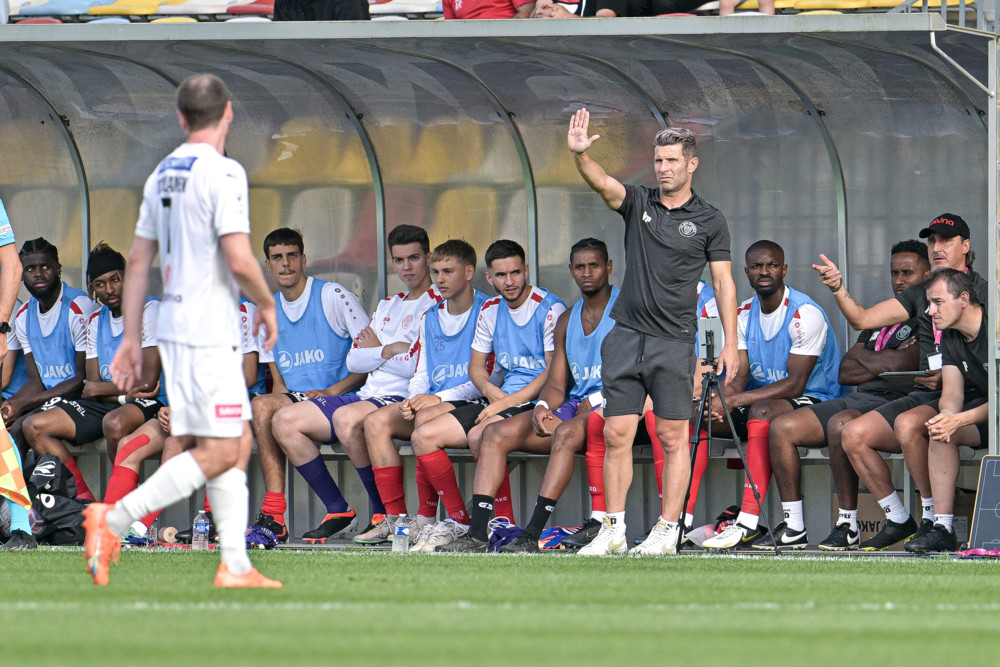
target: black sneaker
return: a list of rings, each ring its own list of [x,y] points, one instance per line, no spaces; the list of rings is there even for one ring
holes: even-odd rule
[[[751,544],[753,549],[768,551],[775,551],[775,542],[781,549],[803,549],[808,545],[807,530],[795,531],[789,528],[785,522],[783,522],[775,527],[773,535],[763,535]]]
[[[934,524],[933,520],[924,518],[922,519],[916,532],[913,537],[913,541],[921,538],[927,534],[933,526]]]
[[[448,544],[437,546],[434,552],[459,553],[487,553],[489,546],[489,540],[481,540],[467,534]]]
[[[523,534],[518,536],[511,542],[499,548],[499,553],[537,553],[541,551],[538,545],[538,539],[525,537]]]
[[[943,526],[934,523],[929,530],[921,537],[912,539],[904,544],[904,550],[913,553],[944,552],[954,552],[957,548],[956,535]]]
[[[176,534],[175,538],[178,543],[190,545],[192,541],[193,533],[193,528],[189,528]],[[218,535],[211,511],[205,513],[209,521],[209,541],[214,543],[218,541]]]
[[[279,543],[287,543],[289,535],[288,534],[287,526],[276,521],[272,515],[266,515],[260,511],[253,526],[258,526],[270,530]]]
[[[36,540],[33,535],[24,531],[19,529],[12,530],[10,539],[3,545],[2,549],[6,551],[25,550],[35,550],[38,546]]]
[[[819,550],[832,551],[843,551],[854,550],[859,547],[859,531],[851,530],[850,524],[845,522],[837,524],[829,536],[822,541],[818,546]]]
[[[581,528],[578,532],[563,538],[562,543],[566,548],[573,549],[580,548],[589,544],[597,535],[601,528],[601,522],[591,517]]]
[[[907,521],[901,524],[886,519],[882,528],[878,534],[861,544],[860,549],[864,551],[878,551],[885,550],[898,542],[911,539],[917,531],[917,525],[912,517],[907,517]]]
[[[350,506],[346,512],[334,513],[330,513],[326,515],[322,523],[316,529],[306,532],[302,538],[305,542],[314,543],[324,543],[331,537],[347,528],[352,523],[356,516],[355,511]]]

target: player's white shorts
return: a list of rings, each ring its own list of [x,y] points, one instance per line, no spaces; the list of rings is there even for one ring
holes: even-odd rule
[[[222,438],[239,437],[243,434],[244,422],[252,417],[242,366],[242,353],[232,346],[216,346],[198,347],[161,340],[159,346],[170,408],[171,434]]]

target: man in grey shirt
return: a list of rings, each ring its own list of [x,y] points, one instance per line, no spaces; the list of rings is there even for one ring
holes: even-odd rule
[[[611,314],[617,323],[602,345],[606,452],[604,472],[608,513],[599,535],[578,553],[582,555],[603,555],[625,551],[624,506],[632,474],[632,443],[647,394],[652,399],[657,433],[665,452],[661,516],[646,540],[632,551],[637,555],[675,554],[680,529],[679,520],[690,474],[689,439],[690,400],[695,362],[697,284],[707,262],[709,266],[726,341],[719,355],[719,372],[733,379],[739,368],[736,327],[736,293],[731,271],[730,237],[724,216],[694,193],[690,181],[698,165],[695,136],[689,129],[669,128],[658,133],[654,141],[654,170],[659,186],[655,189],[623,184],[612,177],[586,153],[600,135],[588,136],[589,113],[583,108],[571,118],[567,141],[581,176],[625,222],[626,271],[619,298]]]

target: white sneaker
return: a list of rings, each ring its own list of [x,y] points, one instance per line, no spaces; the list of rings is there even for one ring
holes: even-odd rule
[[[737,523],[733,523],[725,528],[721,533],[709,539],[705,540],[702,544],[703,548],[710,549],[730,549],[742,547],[749,547],[761,534],[759,529],[752,529]]]
[[[434,531],[437,525],[433,523],[428,523],[421,528],[413,544],[408,551],[413,552],[420,552],[424,551],[423,546],[427,540]]]
[[[677,554],[677,547],[679,527],[676,523],[669,527],[662,517],[652,529],[644,541],[629,551],[630,556],[650,556],[673,555]]]
[[[583,556],[601,556],[626,553],[627,547],[624,527],[612,524],[609,517],[605,517],[600,530],[596,537],[587,545],[581,548],[577,553]]]
[[[464,536],[468,532],[469,526],[457,522],[449,518],[436,524],[433,528],[431,533],[425,540],[421,550],[424,552],[433,552],[436,547],[450,544],[460,537]]]

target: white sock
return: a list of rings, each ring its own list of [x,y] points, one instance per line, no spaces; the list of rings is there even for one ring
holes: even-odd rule
[[[694,528],[694,518],[693,514],[685,513],[683,519],[684,517],[684,525],[689,529]]]
[[[949,533],[953,533],[953,522],[954,514],[935,514],[933,517],[935,525],[940,525],[947,529]]]
[[[666,529],[676,528],[680,526],[678,521],[672,521],[666,520],[661,514],[658,518],[658,523],[662,522]]]
[[[174,503],[189,497],[207,481],[204,474],[190,452],[185,452],[160,465],[157,471],[144,483],[119,501],[106,515],[109,528],[116,534],[122,535],[133,522],[150,513],[164,508]]]
[[[253,568],[247,555],[245,535],[249,516],[248,504],[249,500],[246,473],[238,468],[232,468],[206,483],[206,488],[213,512],[213,517],[218,534],[222,562],[226,564],[230,572],[237,575],[245,574]]]
[[[591,514],[591,519],[595,520],[599,522],[603,522],[603,520],[606,515],[606,511],[600,511],[594,510]]]
[[[608,513],[605,515],[609,519],[613,526],[615,536],[624,534],[626,530],[625,519],[625,511],[620,512]]]
[[[737,518],[737,523],[751,530],[755,530],[757,528],[759,521],[759,516],[740,511],[740,512]]]
[[[934,502],[933,497],[929,498],[924,498],[922,495],[920,498],[922,510],[922,519],[934,520],[935,516],[934,511]]]
[[[837,525],[847,523],[851,531],[858,532],[858,509],[851,510],[847,510],[839,507],[838,514]]]
[[[882,499],[878,500],[878,503],[885,513],[887,519],[900,524],[905,523],[909,516],[897,493],[894,492]]]
[[[796,532],[800,532],[804,530],[803,501],[781,502],[784,516],[784,520],[788,528]]]
[[[148,531],[149,527],[144,524],[140,521],[135,521],[129,527],[137,533],[144,536]]]

